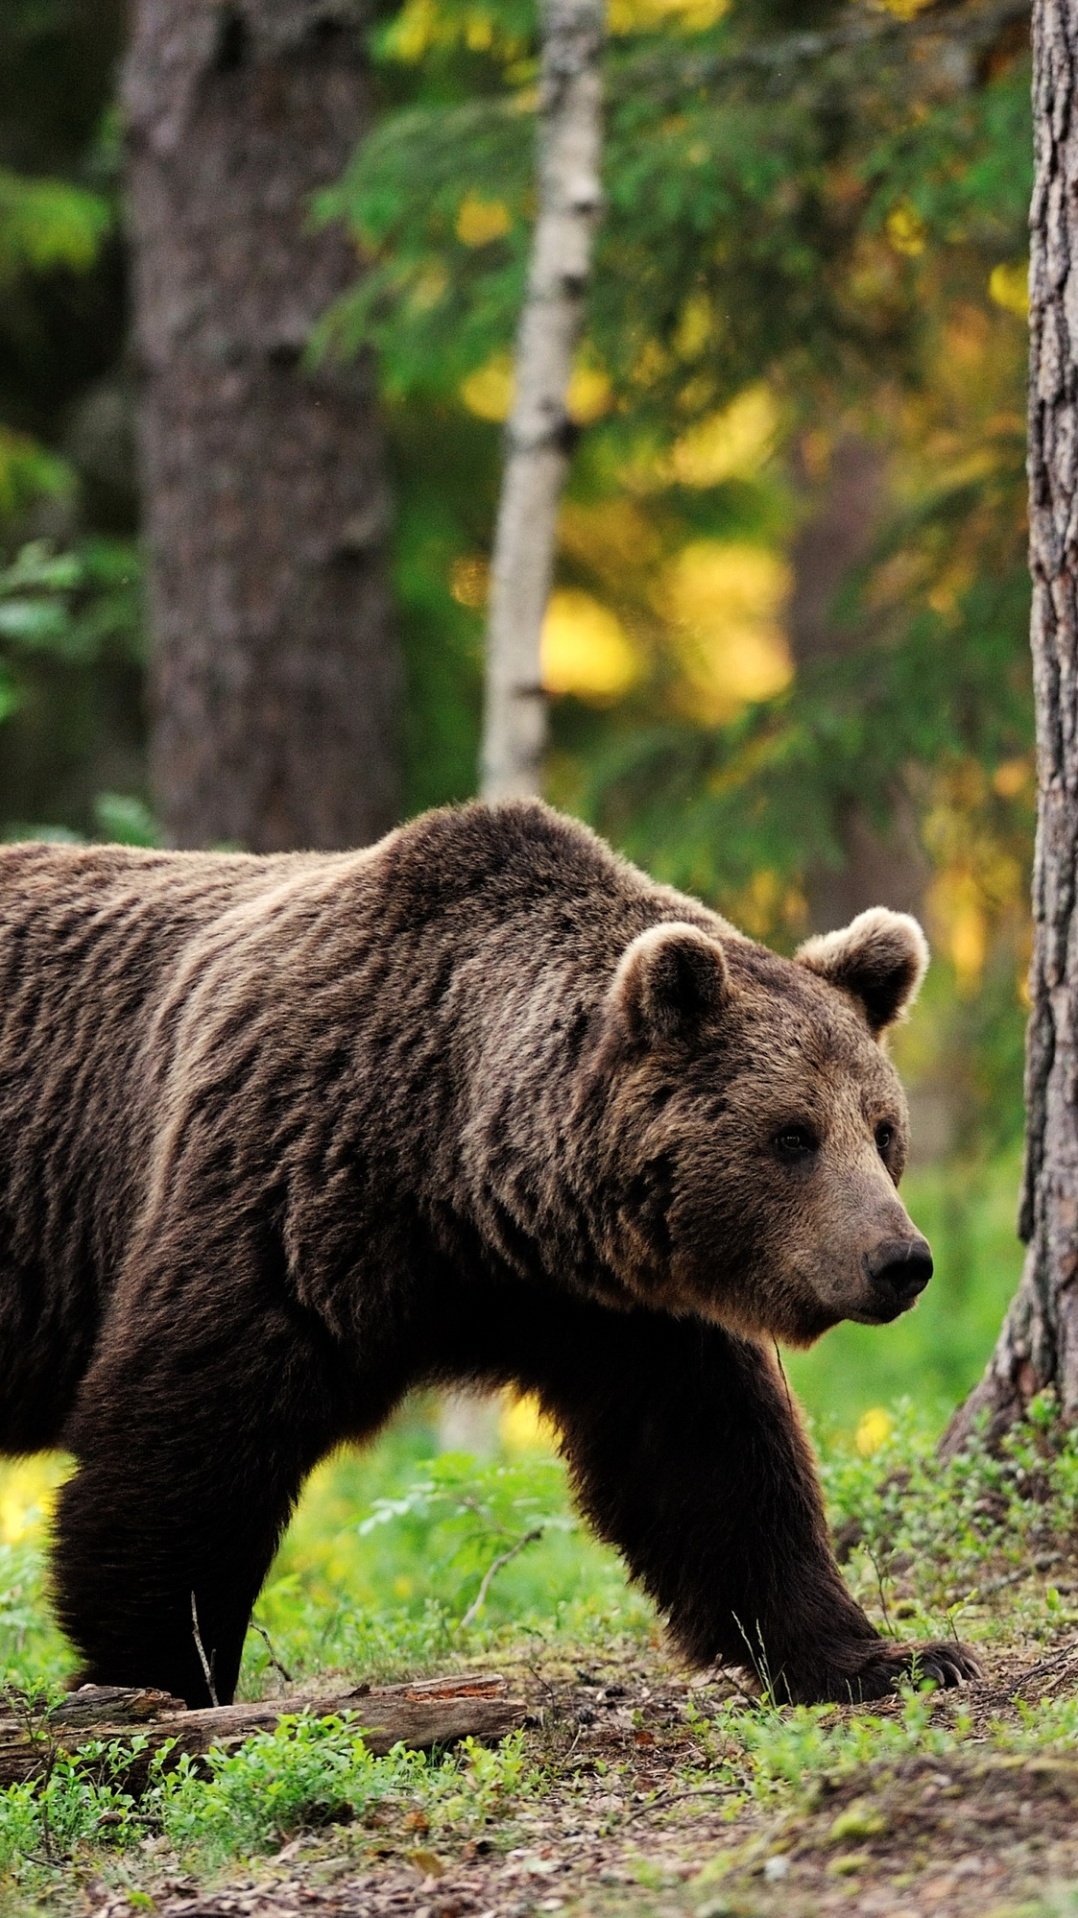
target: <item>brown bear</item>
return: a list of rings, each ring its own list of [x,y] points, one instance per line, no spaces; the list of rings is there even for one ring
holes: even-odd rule
[[[877,909],[785,961],[614,855],[590,831],[535,802],[429,814],[356,854],[265,857],[29,844],[0,851],[0,1450],[70,1449],[77,1465],[59,1500],[53,1552],[57,1610],[93,1681],[157,1685],[198,1704],[209,1696],[192,1626],[192,1600],[221,1701],[233,1695],[249,1614],[305,1475],[333,1446],[374,1434],[410,1387],[472,1382],[535,1391],[558,1426],[579,1504],[661,1608],[687,1658],[750,1666],[790,1700],[869,1698],[895,1687],[915,1653],[881,1638],[845,1588],[830,1549],[811,1455],[771,1349],[774,1339],[806,1344],[842,1318],[884,1323],[910,1305],[931,1274],[930,1252],[897,1197],[908,1123],[900,1086],[878,1040],[915,994],[927,955],[915,921]],[[947,1685],[974,1670],[969,1654],[949,1643],[919,1648],[919,1671]]]

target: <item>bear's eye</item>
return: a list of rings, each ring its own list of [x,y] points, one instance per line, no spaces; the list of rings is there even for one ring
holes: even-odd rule
[[[788,1159],[800,1159],[817,1150],[817,1140],[810,1127],[798,1125],[785,1126],[776,1136],[774,1143],[781,1156]]]
[[[875,1140],[877,1149],[881,1156],[886,1156],[894,1140],[895,1134],[895,1127],[888,1122],[883,1122],[877,1126],[875,1133]]]

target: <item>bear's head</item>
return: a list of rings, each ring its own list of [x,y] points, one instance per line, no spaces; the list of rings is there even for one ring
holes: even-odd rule
[[[912,1305],[933,1271],[929,1246],[910,1220],[897,1190],[907,1151],[908,1116],[904,1095],[880,1040],[911,1004],[927,966],[927,944],[915,919],[880,908],[863,913],[842,931],[809,940],[791,962],[739,936],[680,922],[656,924],[634,937],[622,954],[602,1008],[585,1069],[608,1202],[600,1230],[605,1260],[634,1299],[658,1308],[708,1317],[739,1333],[807,1344],[841,1319],[884,1324]]]

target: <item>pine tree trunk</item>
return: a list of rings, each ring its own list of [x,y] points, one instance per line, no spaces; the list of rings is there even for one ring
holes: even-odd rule
[[[604,27],[604,0],[543,0],[539,165],[539,208],[514,364],[515,399],[508,427],[506,461],[493,551],[482,766],[482,792],[492,801],[539,791],[547,720],[540,670],[540,632],[550,590],[558,508],[573,436],[565,400],[583,319],[594,231],[600,213],[601,61]]]
[[[394,820],[399,795],[397,716],[400,669],[384,560],[388,515],[382,444],[369,369],[310,371],[304,359],[314,322],[356,273],[356,259],[340,234],[310,229],[310,193],[339,175],[371,117],[371,96],[357,7],[343,0],[136,0],[125,91],[130,154],[129,191],[141,397],[141,457],[153,635],[151,760],[157,803],[169,841],[183,847],[230,842],[255,850],[348,846],[374,838]]]
[[[1078,112],[1078,13],[1069,0],[1036,0],[1033,7],[1035,182],[1031,212],[1029,449],[1033,652],[1039,774],[1039,811],[1033,885],[1034,940],[1026,1069],[1027,1147],[1019,1230],[1028,1247],[1022,1280],[985,1375],[951,1423],[943,1448],[952,1453],[981,1422],[994,1438],[1023,1413],[1034,1393],[1054,1386],[1067,1418],[1078,1417],[1078,787]]]

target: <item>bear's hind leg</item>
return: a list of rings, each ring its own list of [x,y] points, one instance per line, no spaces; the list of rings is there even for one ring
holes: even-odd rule
[[[264,1302],[246,1318],[211,1301],[209,1310],[180,1302],[175,1315],[148,1314],[137,1335],[108,1340],[83,1385],[69,1437],[79,1468],[60,1494],[55,1530],[53,1576],[59,1622],[85,1657],[84,1681],[159,1687],[200,1706],[212,1702],[193,1628],[194,1611],[218,1702],[227,1703],[234,1693],[250,1613],[303,1479],[341,1434],[338,1390],[319,1329],[306,1327],[284,1309]]]

